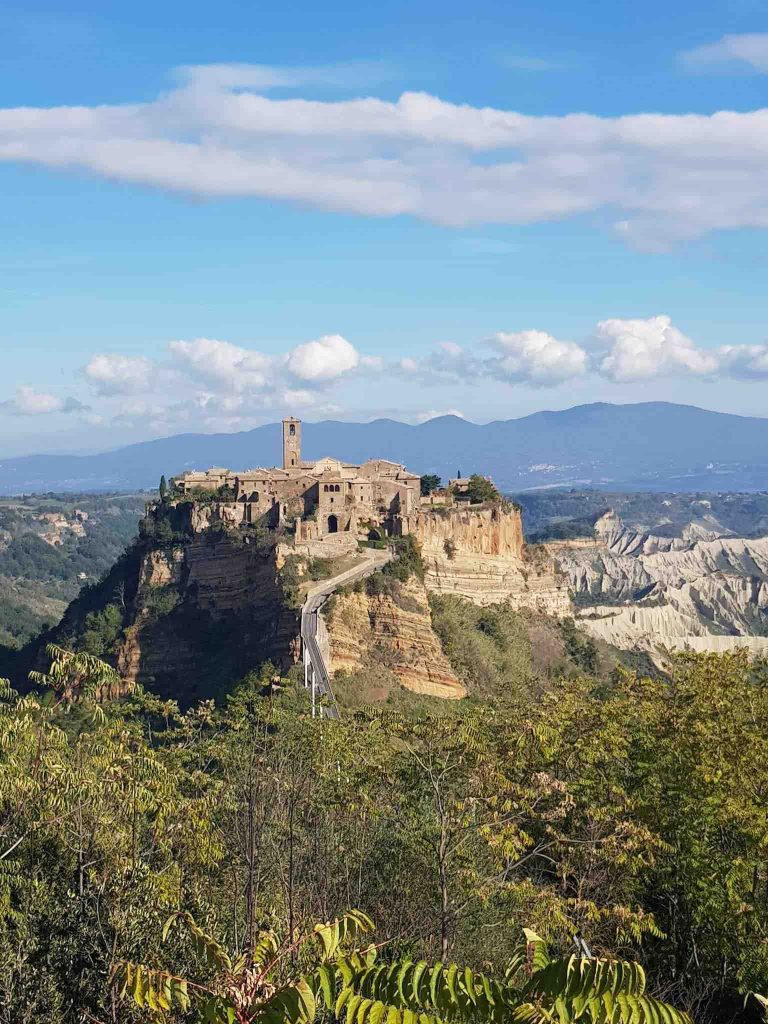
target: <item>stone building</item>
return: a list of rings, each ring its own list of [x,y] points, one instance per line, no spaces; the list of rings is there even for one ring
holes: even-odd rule
[[[420,477],[399,464],[385,459],[372,459],[358,466],[328,456],[311,462],[301,458],[301,420],[289,418],[282,423],[282,467],[236,471],[220,468],[187,472],[174,479],[175,489],[181,495],[194,496],[195,492],[218,492],[221,518],[239,524],[294,525],[296,541],[311,541],[339,532],[378,538],[402,533],[404,521],[418,508],[420,500]]]

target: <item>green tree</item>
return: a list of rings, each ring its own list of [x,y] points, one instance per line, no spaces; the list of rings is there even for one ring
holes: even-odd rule
[[[118,1021],[117,1011],[102,983],[117,958],[140,950],[152,957],[159,912],[177,899],[182,870],[191,883],[199,866],[216,862],[216,842],[209,828],[211,810],[209,780],[188,774],[175,751],[155,750],[148,744],[134,717],[139,708],[154,708],[174,718],[178,711],[137,695],[119,704],[104,703],[116,674],[111,667],[93,657],[52,648],[49,672],[34,674],[34,681],[51,692],[19,696],[4,684],[0,702],[0,1021],[92,1019]],[[179,723],[188,738],[196,733],[198,713]]]
[[[425,474],[420,477],[420,492],[422,496],[427,496],[434,491],[439,489],[441,485],[441,479],[438,475],[432,474]]]
[[[82,648],[86,653],[99,657],[111,651],[122,632],[123,619],[121,610],[115,603],[109,603],[102,610],[88,613],[85,619],[82,640]]]
[[[597,648],[593,639],[578,629],[572,618],[564,618],[560,624],[561,632],[563,637],[565,652],[575,665],[588,674],[595,674],[598,668],[598,655]]]
[[[160,546],[172,543],[174,539],[174,532],[170,521],[167,515],[159,515],[155,521],[154,539]]]
[[[161,502],[164,503],[166,500],[168,492],[168,487],[165,475],[161,475],[159,486],[159,497]]]
[[[465,492],[471,503],[476,503],[499,500],[500,496],[498,491],[492,482],[486,477],[474,473],[469,479],[468,487]]]

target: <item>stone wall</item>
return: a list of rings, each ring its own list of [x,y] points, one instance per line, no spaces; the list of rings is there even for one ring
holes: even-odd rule
[[[297,540],[291,545],[280,545],[278,557],[283,558],[287,555],[297,555],[308,559],[319,558],[327,559],[343,557],[354,554],[358,551],[358,544],[356,534],[345,532],[344,533],[330,534],[311,540]]]

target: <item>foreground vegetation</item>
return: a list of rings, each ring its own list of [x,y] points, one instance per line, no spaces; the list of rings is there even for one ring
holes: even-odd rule
[[[360,710],[337,721],[310,718],[300,692],[271,690],[272,666],[243,682],[220,709],[205,702],[182,714],[174,703],[140,691],[117,699],[119,679],[96,658],[54,650],[53,670],[35,679],[41,692],[24,697],[4,689],[0,730],[0,1022],[113,1022],[146,1020],[146,1006],[173,1021],[196,1020],[205,1003],[165,997],[165,972],[222,1000],[236,975],[273,986],[251,991],[250,1018],[216,1003],[207,1020],[257,1020],[265,999],[320,967],[296,940],[355,906],[376,921],[377,964],[405,964],[405,960],[461,964],[463,981],[438,1004],[413,1005],[399,996],[399,1011],[482,1021],[481,1009],[450,1002],[474,992],[473,971],[519,990],[505,975],[525,925],[551,947],[568,994],[585,996],[596,977],[564,980],[576,934],[598,956],[639,962],[647,972],[649,996],[665,999],[700,1022],[756,1019],[756,1001],[743,1010],[743,993],[768,990],[768,693],[766,672],[740,655],[679,657],[669,679],[647,679],[619,669],[606,679],[575,673],[539,691],[402,711]],[[497,1019],[670,1020],[661,1012],[632,1017],[631,1001],[611,1014],[533,988],[533,1015],[513,1017],[510,1003]],[[255,968],[264,941],[288,950],[269,977]],[[339,945],[342,953],[367,950],[370,937]],[[288,1019],[309,1020],[307,1006],[295,1004]],[[370,1003],[352,1017],[369,1024]],[[364,996],[386,1007],[393,995]],[[324,1014],[322,987],[312,996]]]

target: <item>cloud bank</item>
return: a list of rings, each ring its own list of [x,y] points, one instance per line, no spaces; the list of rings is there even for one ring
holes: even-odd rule
[[[108,179],[206,197],[256,197],[309,204],[322,209],[378,217],[407,215],[444,225],[526,224],[592,213],[612,219],[623,238],[652,249],[720,229],[768,226],[768,110],[671,115],[648,113],[610,118],[581,113],[550,117],[447,102],[425,92],[404,92],[395,103],[371,97],[323,102],[312,98],[272,98],[267,91],[277,86],[312,89],[330,71],[220,64],[186,67],[177,76],[177,86],[149,102],[98,106],[0,109],[0,160],[39,164],[50,168],[84,170]],[[758,68],[763,37],[731,37],[712,46],[736,50]],[[688,61],[713,61],[716,48],[689,53]]]
[[[0,402],[0,412],[23,416],[37,416],[55,413],[62,413],[66,414],[86,412],[89,408],[76,399],[71,397],[64,398],[47,392],[37,391],[30,386],[23,385],[17,388],[13,398]]]
[[[117,352],[97,352],[82,369],[81,382],[90,392],[89,404],[24,385],[0,405],[1,414],[20,416],[39,416],[75,413],[88,420],[165,432],[183,429],[238,430],[291,411],[318,418],[337,415],[371,395],[401,395],[406,381],[413,385],[410,392],[425,396],[424,409],[446,408],[460,416],[454,404],[466,388],[522,387],[544,390],[579,381],[606,382],[617,385],[685,378],[716,382],[723,379],[768,380],[768,344],[724,344],[714,347],[700,347],[664,314],[647,318],[607,319],[598,322],[589,337],[581,341],[559,338],[541,328],[498,332],[467,347],[445,340],[422,355],[389,356],[362,354],[352,342],[339,334],[323,335],[274,354],[211,337],[170,341],[160,357],[132,356]],[[415,421],[430,417],[430,411],[410,414]]]

